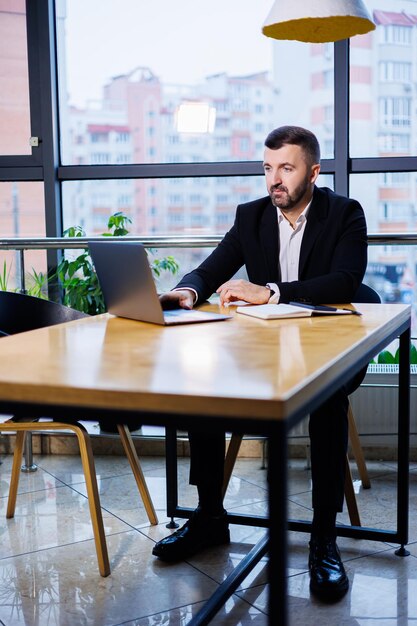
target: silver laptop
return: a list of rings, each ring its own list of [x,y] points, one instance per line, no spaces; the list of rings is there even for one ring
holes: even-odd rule
[[[176,309],[164,311],[159,300],[146,251],[142,244],[134,242],[120,242],[102,241],[89,243],[89,249],[103,294],[107,310],[114,315],[140,321],[166,325],[189,323],[208,322],[229,319],[231,316],[210,312],[204,312],[197,310]]]

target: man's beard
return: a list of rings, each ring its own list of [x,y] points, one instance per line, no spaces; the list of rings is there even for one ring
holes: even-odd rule
[[[283,210],[290,210],[296,206],[306,195],[310,185],[309,177],[306,177],[294,191],[291,196],[289,193],[287,188],[282,185],[275,185],[271,186],[269,193],[272,203],[274,206]],[[275,197],[273,193],[275,190],[279,190],[285,193],[279,197]]]

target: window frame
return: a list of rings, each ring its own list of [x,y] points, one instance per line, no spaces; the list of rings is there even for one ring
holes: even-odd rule
[[[168,178],[234,177],[263,176],[261,161],[221,162],[158,163],[97,165],[61,165],[59,150],[58,94],[57,76],[55,0],[26,0],[26,13],[28,48],[30,110],[32,136],[41,137],[40,147],[33,148],[31,156],[0,156],[0,181],[44,181],[46,236],[51,237],[62,236],[62,183],[70,181],[143,178],[148,179]],[[334,157],[322,160],[321,173],[333,175],[335,192],[349,196],[349,178],[351,174],[390,172],[417,172],[417,156],[361,157],[351,158],[349,152],[349,39],[334,43]],[[57,251],[49,251],[48,262],[56,259]],[[240,92],[235,95],[241,98],[246,96]]]

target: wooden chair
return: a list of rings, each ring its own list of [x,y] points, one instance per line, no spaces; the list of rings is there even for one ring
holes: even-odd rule
[[[359,436],[355,420],[350,403],[349,402],[348,413],[349,437],[351,449],[357,465],[363,489],[369,489],[371,485],[362,448],[360,442]],[[360,516],[357,503],[350,466],[349,457],[347,453],[346,458],[345,498],[351,524],[357,526],[361,526]],[[225,459],[223,490],[223,496],[225,495],[239,451],[243,437],[243,435],[237,434],[232,434],[227,451]],[[367,285],[362,284],[356,294],[352,302],[359,303],[381,303],[380,295]]]
[[[100,574],[107,577],[110,573],[110,569],[95,468],[90,437],[84,426],[78,422],[49,420],[44,422],[29,416],[15,416],[0,424],[0,432],[15,432],[16,436],[6,517],[11,519],[14,515],[25,440],[32,432],[59,431],[73,432],[77,436],[85,479]],[[79,319],[87,315],[70,308],[53,302],[17,293],[0,291],[0,335],[4,336]],[[119,422],[117,429],[125,452],[131,467],[150,523],[156,525],[158,521],[128,425]]]
[[[349,437],[353,455],[357,464],[363,488],[368,490],[371,486],[370,481],[356,425],[350,403],[348,412],[349,432]],[[345,495],[346,504],[351,524],[357,526],[361,525],[360,517],[356,497],[354,489],[348,454],[346,456]],[[233,433],[230,440],[225,459],[223,490],[223,497],[226,493],[230,480],[243,438],[243,435]]]

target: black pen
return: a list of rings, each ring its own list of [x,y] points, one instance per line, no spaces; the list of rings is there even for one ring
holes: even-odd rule
[[[346,308],[341,308],[333,307],[325,305],[315,305],[298,302],[293,301],[289,303],[291,305],[318,311],[322,311],[324,312],[328,311],[330,312],[334,311],[335,312],[339,310],[345,311],[351,314],[356,315],[363,315],[359,311]]]

